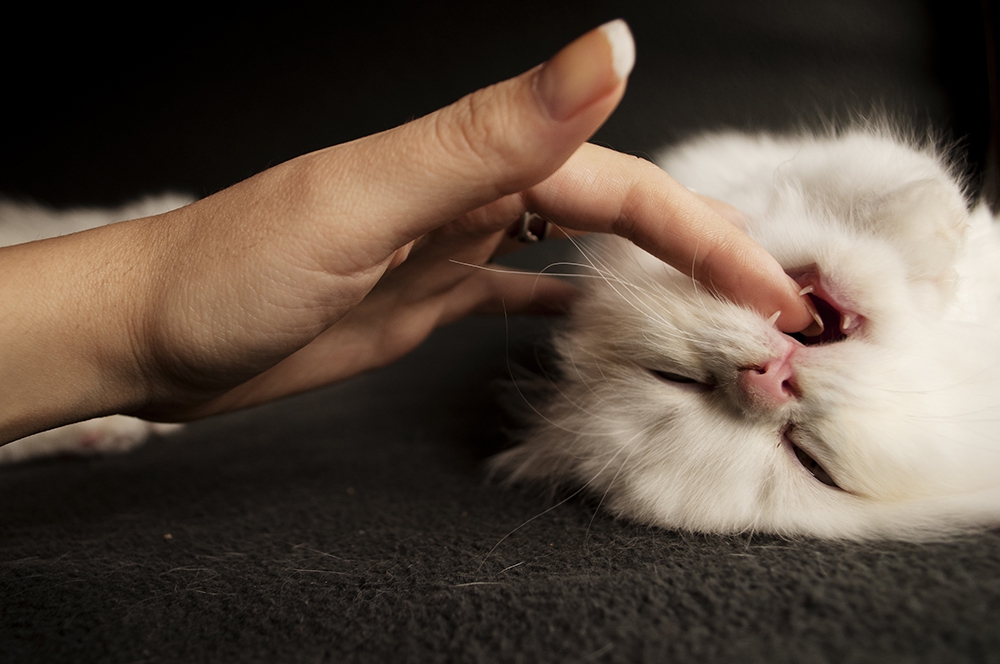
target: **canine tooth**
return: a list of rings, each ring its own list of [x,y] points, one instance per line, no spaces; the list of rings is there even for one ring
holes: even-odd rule
[[[772,326],[776,325],[776,322],[780,316],[782,312],[778,310],[767,319],[767,323]]]
[[[841,330],[846,333],[854,328],[855,322],[855,317],[850,314],[843,314],[841,320]]]
[[[811,285],[807,285],[798,292],[798,296],[803,296],[811,293],[814,292],[814,287]]]
[[[802,332],[805,336],[817,336],[823,332],[825,328],[822,318],[809,298],[802,298],[807,308],[815,323]]]

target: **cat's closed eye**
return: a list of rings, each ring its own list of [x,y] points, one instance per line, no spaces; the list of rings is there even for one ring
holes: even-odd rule
[[[685,384],[691,384],[699,382],[692,378],[676,373],[657,370],[651,370],[653,374],[664,380],[671,382]]]
[[[818,481],[827,486],[840,490],[842,489],[822,465],[818,462],[795,441],[795,427],[789,426],[782,433],[783,442],[788,445],[791,449],[797,462]]]
[[[650,369],[651,373],[660,379],[669,383],[680,385],[688,385],[693,387],[710,388],[712,385],[698,380],[682,374],[666,371]]]
[[[797,459],[808,472],[820,482],[833,488],[840,489],[839,486],[819,463],[798,446],[793,444],[793,450]]]

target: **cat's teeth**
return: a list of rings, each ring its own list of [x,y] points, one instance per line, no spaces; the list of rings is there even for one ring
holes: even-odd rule
[[[772,326],[776,326],[776,323],[782,312],[779,310],[772,315],[767,319],[767,323]]]
[[[812,324],[801,333],[806,336],[817,336],[823,332],[825,328],[825,325],[822,318],[816,309],[816,307],[808,297],[804,297],[803,301],[806,303],[807,308],[815,323]]]
[[[807,285],[798,292],[798,296],[803,296],[811,293],[814,292],[814,287],[811,285]]]
[[[847,333],[853,330],[856,325],[856,320],[854,316],[850,314],[842,314],[840,327],[842,332]]]

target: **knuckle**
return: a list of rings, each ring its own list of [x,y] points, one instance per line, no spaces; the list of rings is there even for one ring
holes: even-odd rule
[[[656,184],[656,179],[662,176],[662,170],[652,162],[633,156],[636,168],[628,169],[630,177],[625,187],[617,217],[614,221],[613,228],[615,234],[631,240],[637,231],[638,220],[644,217],[644,211],[649,206],[650,194]]]
[[[438,114],[434,126],[435,138],[450,157],[456,159],[461,168],[473,167],[480,171],[491,173],[509,172],[511,167],[517,168],[521,161],[522,150],[518,149],[511,128],[511,114],[503,111],[508,107],[495,89],[488,88],[468,95],[448,108],[448,112]]]
[[[497,132],[493,116],[485,106],[480,94],[472,94],[465,97],[456,108],[456,120],[452,134],[456,147],[459,151],[471,155],[484,162],[490,163],[494,157],[494,144]]]
[[[293,206],[296,212],[302,213],[316,207],[324,202],[325,194],[328,190],[331,177],[329,164],[313,155],[305,155],[284,163],[272,169],[277,181],[275,194],[282,193],[281,198],[283,203],[288,206]]]

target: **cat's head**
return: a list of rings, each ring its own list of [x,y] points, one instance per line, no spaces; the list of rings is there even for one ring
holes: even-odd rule
[[[747,177],[753,194],[727,198],[748,213],[749,230],[809,293],[825,328],[815,337],[781,334],[766,316],[715,297],[705,287],[623,241],[604,237],[583,251],[595,277],[556,343],[563,372],[539,423],[522,446],[503,454],[497,462],[514,476],[586,484],[614,512],[654,524],[716,532],[758,531],[840,537],[890,536],[923,537],[1000,519],[1000,407],[1000,355],[995,351],[997,295],[998,245],[984,209],[970,219],[961,192],[932,157],[890,144],[845,146],[843,140],[815,147],[815,159],[800,157],[800,168],[771,169],[766,178]],[[889,160],[906,156],[890,178],[875,163],[867,174],[855,154],[866,147]],[[834,167],[844,159],[852,169],[845,173]],[[696,159],[707,147],[695,145]]]

